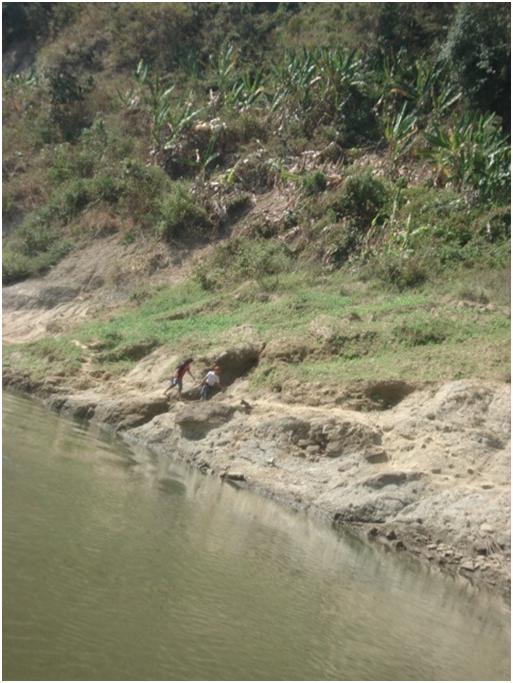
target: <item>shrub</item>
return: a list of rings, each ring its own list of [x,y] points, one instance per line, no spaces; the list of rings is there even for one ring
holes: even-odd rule
[[[121,165],[120,192],[119,207],[121,215],[144,227],[154,227],[159,221],[162,197],[171,185],[163,169],[157,166],[147,166],[135,159],[126,159]]]
[[[510,3],[473,3],[465,2],[458,4],[454,21],[451,25],[441,52],[441,60],[447,64],[449,73],[453,79],[464,91],[471,105],[483,111],[491,109],[509,121],[510,117],[510,87],[511,32]]]
[[[403,290],[421,285],[427,281],[430,273],[434,271],[435,267],[432,260],[427,254],[418,255],[414,254],[408,254],[401,252],[390,252],[373,258],[368,266],[369,273],[376,277],[387,285],[399,290]]]
[[[171,192],[165,195],[161,201],[156,233],[166,241],[193,235],[204,230],[209,223],[205,209],[197,204],[191,195],[189,184],[184,182],[175,182],[171,188]]]
[[[8,249],[2,249],[2,279],[4,286],[26,278],[31,274],[31,263],[29,257],[17,251]]]
[[[292,255],[288,247],[282,242],[273,240],[257,239],[250,242],[242,237],[235,237],[218,246],[208,263],[197,268],[195,274],[195,278],[203,289],[211,290],[221,286],[253,279],[264,289],[276,287],[280,274],[290,271],[292,264]]]
[[[302,183],[304,189],[308,195],[313,195],[318,194],[325,191],[327,186],[327,182],[325,173],[319,169],[314,172],[307,174]]]
[[[357,230],[362,232],[369,229],[378,216],[385,216],[387,207],[390,197],[388,187],[379,179],[374,177],[369,167],[348,176],[342,190],[328,197],[323,204],[325,210],[331,213],[334,221],[348,220]]]
[[[72,241],[66,238],[61,238],[54,241],[46,250],[29,254],[25,253],[20,250],[7,248],[2,251],[2,279],[4,285],[8,285],[31,276],[39,275],[58,262],[65,256],[72,251],[75,245]]]
[[[113,58],[118,66],[127,67],[135,67],[141,58],[150,63],[154,64],[159,68],[171,67],[174,57],[186,42],[186,35],[191,30],[194,20],[194,14],[191,8],[187,7],[187,3],[174,3],[157,2],[153,3],[123,3],[108,10],[108,20],[113,30],[119,37],[113,45]]]
[[[430,344],[441,344],[447,337],[447,332],[446,327],[442,321],[433,319],[411,324],[403,324],[394,328],[392,332],[393,337],[398,341],[408,347],[422,346]]]

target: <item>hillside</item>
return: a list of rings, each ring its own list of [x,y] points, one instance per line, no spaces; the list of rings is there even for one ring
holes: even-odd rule
[[[329,517],[399,548],[509,591],[510,201],[510,5],[506,3],[9,3],[3,5],[3,386],[33,393],[62,413],[101,422],[203,469]],[[178,360],[192,355],[197,379],[216,361],[222,366],[225,388],[208,406],[197,402],[197,385],[186,384],[183,406],[162,394]]]

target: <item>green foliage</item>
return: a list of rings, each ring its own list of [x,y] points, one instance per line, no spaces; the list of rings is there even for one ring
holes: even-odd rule
[[[4,50],[8,48],[14,41],[21,40],[33,40],[42,35],[45,35],[49,30],[53,8],[50,3],[42,2],[33,2],[29,3],[15,2],[2,4],[2,24],[3,46]]]
[[[232,87],[228,92],[226,98],[227,105],[236,105],[241,112],[248,108],[255,106],[258,101],[262,99],[265,92],[265,88],[263,84],[264,80],[264,73],[262,69],[259,69],[255,72],[249,72],[243,73],[239,79],[235,81]]]
[[[194,16],[192,8],[186,3],[167,3],[163,2],[141,3],[128,2],[117,5],[107,3],[105,20],[116,39],[113,45],[112,56],[118,68],[134,68],[141,59],[161,70],[172,67],[174,58],[187,42],[187,37],[194,28]]]
[[[227,91],[229,87],[234,74],[239,57],[239,55],[234,45],[229,43],[223,45],[217,54],[209,54],[209,61],[212,69],[217,78],[218,87],[223,91]]]
[[[127,240],[148,231],[166,240],[199,239],[215,236],[224,207],[227,231],[244,213],[229,205],[233,191],[259,194],[275,188],[297,205],[280,222],[255,221],[253,235],[268,237],[298,226],[293,251],[330,269],[360,257],[387,256],[391,262],[382,277],[395,286],[407,287],[422,281],[421,267],[411,259],[425,250],[440,268],[458,261],[473,263],[509,237],[510,150],[493,114],[470,114],[467,107],[485,102],[507,122],[503,103],[508,101],[509,9],[505,3],[336,3],[265,5],[254,3],[7,3],[3,10],[5,43],[27,38],[35,55],[35,69],[17,74],[15,53],[7,55],[4,84],[4,215],[14,232],[4,241],[6,271],[18,275],[49,259],[50,252],[69,234],[84,237],[119,229]],[[259,241],[254,249],[261,261],[245,268],[264,281],[268,264]],[[239,252],[226,270],[228,280],[243,276]],[[309,150],[322,162],[305,172],[301,154]],[[427,188],[427,162],[436,166],[435,188]],[[219,267],[213,279],[208,272],[204,283],[223,281]],[[18,237],[13,226],[26,217]],[[364,165],[379,163],[379,174]]]
[[[28,232],[26,242],[23,235],[19,236],[15,245],[2,249],[2,281],[5,286],[29,277],[42,274],[68,254],[75,248],[75,244],[69,239],[60,235],[49,235],[43,232],[37,235]]]
[[[365,168],[347,176],[342,191],[335,196],[328,199],[326,206],[328,210],[334,212],[336,219],[350,219],[352,224],[362,230],[370,228],[371,224],[384,212],[390,199],[390,193],[384,182],[374,176],[371,168]]]
[[[443,177],[458,189],[467,188],[474,188],[487,204],[506,204],[510,195],[510,164],[511,154],[510,143],[500,129],[496,117],[490,113],[477,115],[468,113],[459,119],[454,118],[449,128],[436,127],[433,133],[423,133],[428,146],[421,154],[435,163]]]
[[[315,50],[304,49],[301,54],[294,51],[284,53],[280,61],[271,63],[270,102],[271,111],[283,125],[290,120],[300,120],[306,136],[312,136],[318,126],[328,123],[338,126],[344,139],[349,145],[359,141],[373,139],[375,132],[375,124],[372,99],[367,91],[366,84],[367,71],[364,61],[356,51],[348,51],[341,49],[316,48]]]
[[[192,188],[190,184],[185,182],[176,182],[171,185],[170,192],[164,195],[161,202],[159,216],[156,228],[157,235],[167,241],[175,239],[196,237],[204,231],[209,225],[207,214],[204,208],[198,205],[191,193]]]
[[[32,266],[31,259],[24,254],[18,251],[4,248],[2,251],[2,281],[5,286],[24,279],[35,273]]]
[[[404,2],[380,3],[376,6],[375,30],[378,47],[385,52],[392,52],[406,48],[413,51],[426,48],[430,40],[430,29],[433,21],[436,17],[434,8],[420,7],[416,4]],[[440,17],[443,25],[446,14]],[[447,8],[443,7],[441,11],[447,13]],[[420,5],[427,6],[427,2]],[[428,13],[427,17],[421,13]],[[445,5],[450,3],[439,3]]]
[[[425,283],[428,279],[430,274],[434,275],[434,264],[428,253],[418,254],[409,254],[398,251],[389,251],[391,252],[381,254],[371,259],[367,267],[369,272],[372,273],[372,277],[377,278],[386,285],[395,289],[401,291],[417,287]]]
[[[61,69],[52,69],[45,74],[50,102],[50,120],[59,132],[60,138],[69,141],[77,140],[83,129],[91,125],[92,121],[89,113],[82,103],[93,89],[94,85],[94,79],[92,75],[86,77]]]
[[[510,87],[511,39],[511,9],[509,3],[473,3],[465,2],[457,4],[455,20],[451,25],[441,52],[441,60],[445,63],[452,78],[464,91],[472,107],[476,107],[483,111],[495,110],[505,121],[510,122]]]
[[[303,187],[307,195],[315,195],[321,193],[325,191],[327,187],[327,182],[325,172],[318,170],[311,173],[307,174],[304,178],[302,182]]]
[[[259,238],[250,242],[240,237],[230,239],[218,246],[207,264],[197,267],[195,274],[195,279],[205,291],[228,286],[233,283],[254,280],[264,289],[272,289],[277,287],[280,275],[290,271],[292,266],[292,255],[286,245],[281,242]]]
[[[400,111],[390,120],[385,124],[384,133],[385,138],[389,145],[392,158],[396,160],[399,155],[405,150],[411,139],[418,131],[418,116],[413,112],[407,113],[407,104],[405,103]]]
[[[394,328],[392,331],[393,337],[406,346],[413,347],[423,346],[431,344],[441,344],[447,337],[447,325],[438,319],[421,321],[410,324],[403,324]]]

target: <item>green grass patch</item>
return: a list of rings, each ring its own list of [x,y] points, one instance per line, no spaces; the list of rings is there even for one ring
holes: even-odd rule
[[[84,353],[67,338],[45,338],[29,344],[23,345],[19,344],[6,346],[3,350],[3,367],[14,369],[19,372],[25,373],[34,379],[41,379],[57,375],[74,375],[80,370],[81,364],[80,358]]]
[[[295,378],[306,383],[321,382],[331,387],[360,380],[402,379],[435,381],[463,377],[504,378],[509,371],[510,323],[507,310],[502,304],[505,293],[497,288],[498,304],[484,303],[483,298],[462,295],[470,286],[471,280],[452,283],[445,280],[420,289],[399,292],[376,290],[373,284],[337,274],[318,280],[297,271],[282,275],[280,292],[271,294],[264,292],[255,281],[248,281],[231,291],[206,291],[195,279],[177,286],[138,290],[126,304],[108,317],[80,325],[73,332],[73,338],[96,350],[90,357],[95,367],[120,375],[129,371],[143,357],[159,347],[169,349],[169,355],[209,355],[212,351],[235,343],[237,330],[252,326],[261,342],[292,349],[290,355],[271,362],[264,358],[253,374],[254,385],[269,388]],[[7,347],[6,364],[40,377],[60,370],[72,373],[78,369],[80,351],[65,337],[19,347]],[[487,301],[494,301],[493,278],[485,281],[478,276],[478,281],[486,283]],[[302,363],[293,349],[306,349]],[[247,290],[256,292],[253,300],[244,295]]]

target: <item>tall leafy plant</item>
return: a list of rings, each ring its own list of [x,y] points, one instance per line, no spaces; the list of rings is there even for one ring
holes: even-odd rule
[[[487,204],[498,205],[508,203],[510,195],[510,170],[511,148],[508,140],[502,132],[496,116],[491,113],[480,114],[468,113],[461,118],[454,118],[448,127],[436,127],[434,131],[422,134],[428,146],[420,153],[435,164],[440,174],[458,189],[471,188],[475,189]]]

